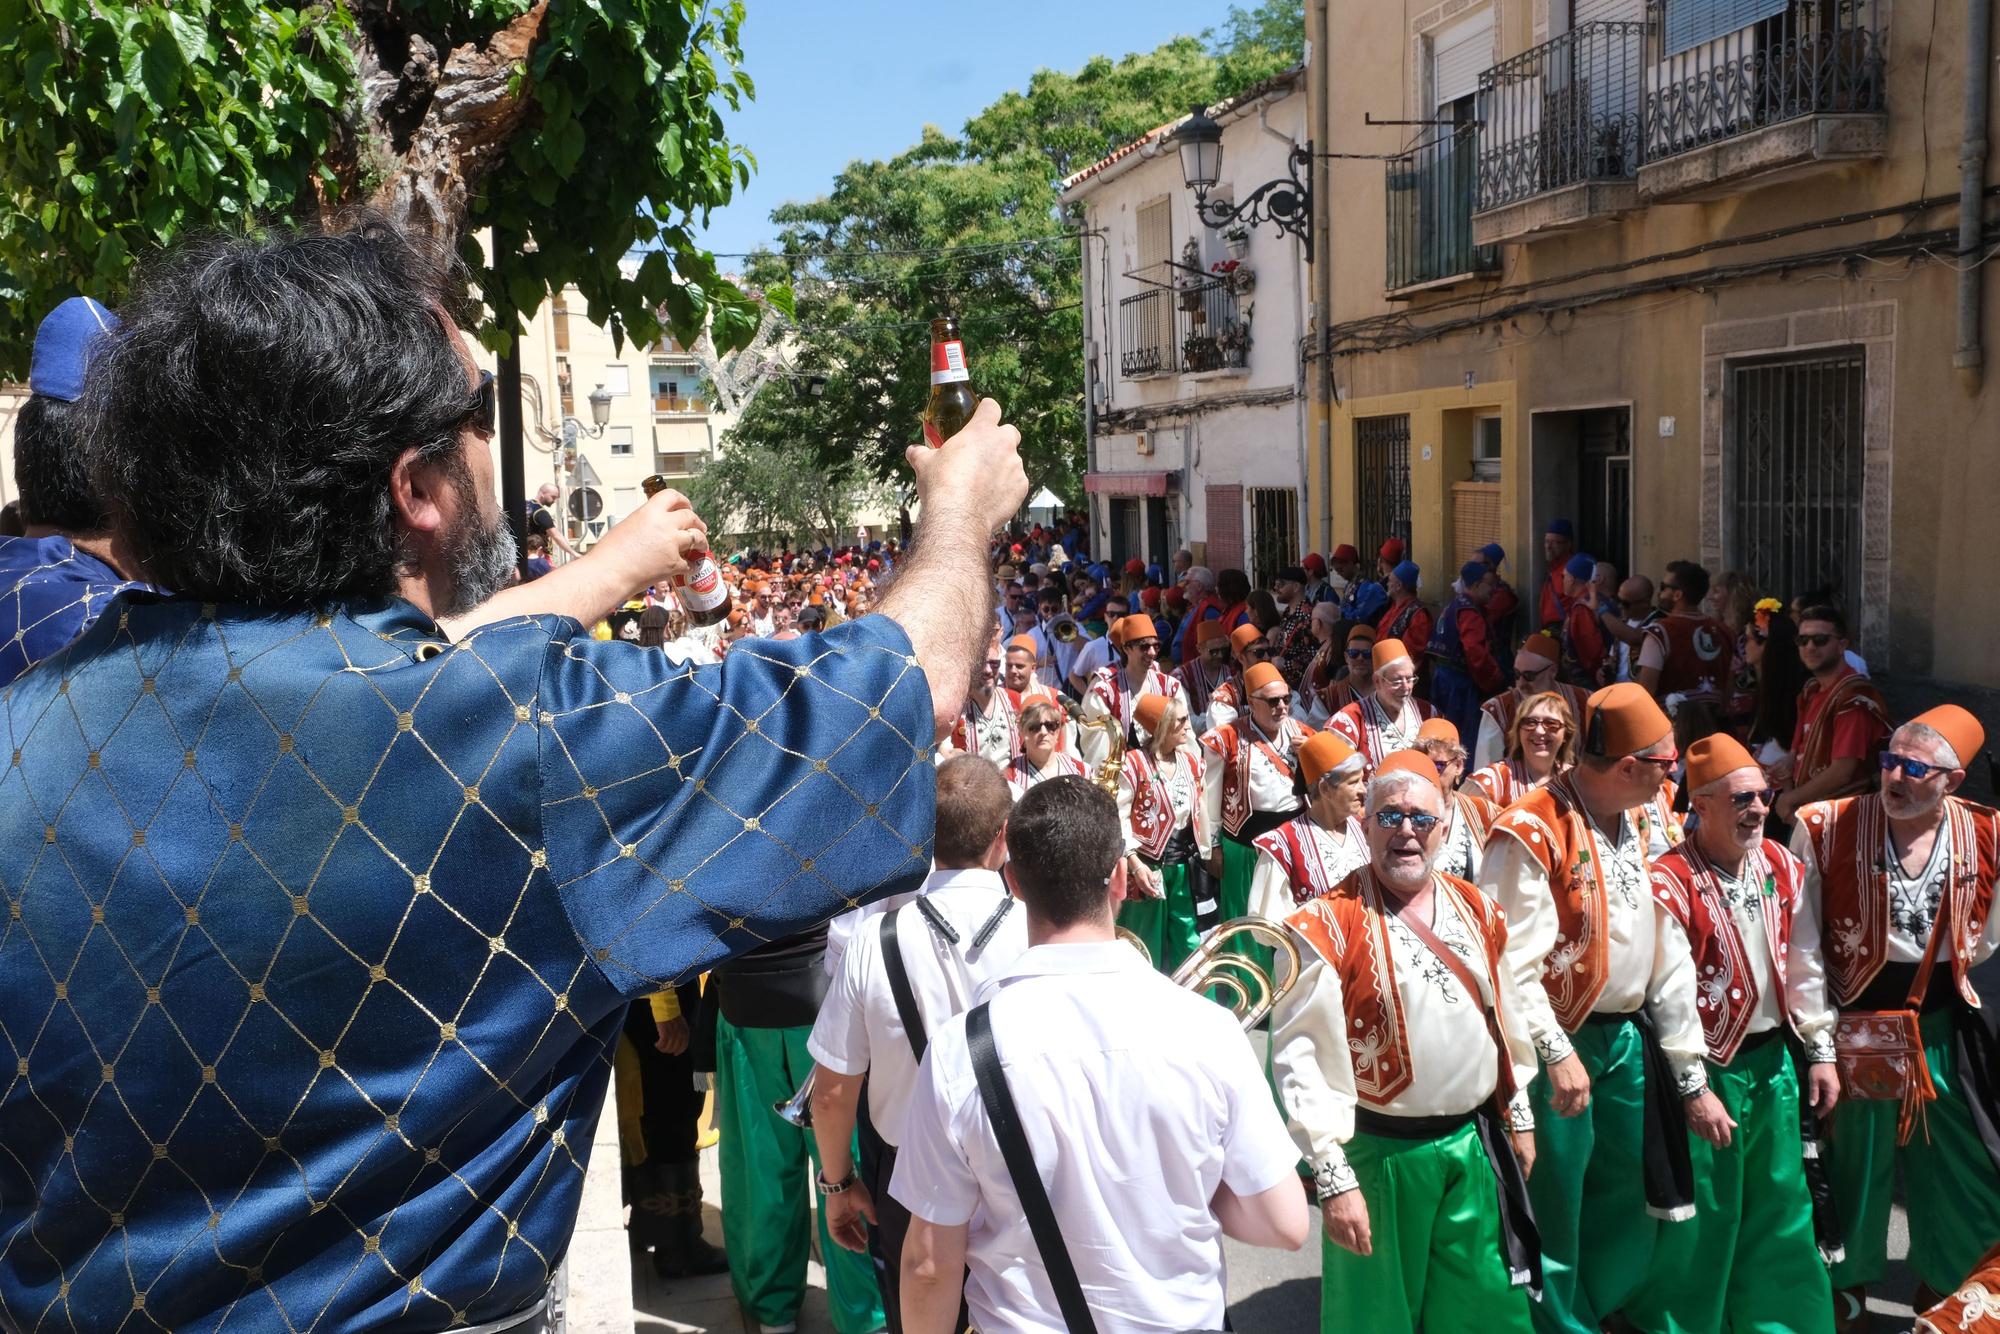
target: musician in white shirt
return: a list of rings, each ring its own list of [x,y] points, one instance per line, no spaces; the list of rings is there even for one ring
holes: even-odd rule
[[[1303,1243],[1310,1221],[1295,1173],[1296,1156],[1238,1023],[1227,1010],[1168,981],[1114,935],[1113,916],[1126,887],[1115,799],[1083,778],[1043,782],[1022,798],[1009,822],[1007,878],[1026,908],[1030,949],[986,991],[992,1035],[1029,1149],[1096,1328],[1101,1333],[1222,1328],[1224,1316],[1222,1236],[1295,1250]],[[891,1192],[915,1214],[903,1252],[901,1316],[909,1334],[954,1334],[961,1266],[970,1269],[963,1291],[974,1325],[985,1334],[1065,1329],[1054,1288],[995,1137],[973,1071],[965,1015],[932,1036],[909,1106]]]
[[[897,1281],[909,1213],[888,1192],[921,1050],[937,1027],[968,1007],[981,984],[1005,971],[1027,947],[1025,916],[997,872],[1006,859],[1004,835],[1014,794],[991,765],[974,757],[956,757],[940,769],[934,871],[913,901],[868,918],[854,934],[806,1044],[818,1068],[811,1102],[828,1231],[838,1244],[859,1253],[872,1250],[889,1330],[901,1330]],[[893,945],[907,985],[908,1022],[891,977],[887,953]],[[853,1146],[865,1078],[868,1116],[859,1125],[860,1164],[854,1163]]]

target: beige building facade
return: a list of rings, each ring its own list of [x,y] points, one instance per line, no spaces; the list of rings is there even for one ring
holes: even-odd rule
[[[1895,675],[2000,687],[2000,596],[1985,569],[1991,506],[2000,498],[2000,363],[1983,376],[1959,341],[1960,309],[1970,307],[1988,343],[2000,337],[2000,292],[1987,261],[2000,227],[1961,257],[1959,187],[1969,66],[1991,65],[1991,51],[1968,53],[1968,6],[1915,0],[1311,0],[1315,137],[1323,152],[1382,156],[1322,160],[1321,301],[1327,319],[1305,346],[1315,391],[1308,454],[1310,511],[1321,543],[1408,536],[1433,598],[1480,543],[1500,540],[1523,589],[1541,578],[1540,535],[1551,518],[1573,519],[1583,551],[1656,579],[1674,558],[1747,573],[1778,597],[1829,587],[1848,611],[1870,662]]]

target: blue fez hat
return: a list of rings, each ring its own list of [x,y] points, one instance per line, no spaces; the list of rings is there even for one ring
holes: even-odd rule
[[[1420,567],[1413,561],[1405,560],[1393,567],[1391,574],[1405,587],[1413,591],[1417,588],[1420,576]]]
[[[1486,562],[1496,567],[1505,561],[1505,550],[1498,542],[1491,542],[1479,548],[1477,554],[1484,558]]]
[[[1460,579],[1464,587],[1469,588],[1477,584],[1491,572],[1489,568],[1484,561],[1475,559],[1466,563],[1462,568],[1460,574]]]
[[[120,327],[117,318],[100,303],[89,297],[73,297],[59,304],[40,324],[31,357],[30,388],[34,394],[71,403],[82,395],[86,368],[94,352],[91,344]]]
[[[1580,553],[1571,557],[1564,567],[1568,574],[1580,580],[1588,581],[1594,576],[1596,561],[1588,555]]]
[[[1573,540],[1575,536],[1575,529],[1571,520],[1564,518],[1551,519],[1545,533]]]

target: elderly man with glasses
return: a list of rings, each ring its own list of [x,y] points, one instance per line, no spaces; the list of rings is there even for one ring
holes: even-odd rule
[[[1526,1090],[1537,1063],[1515,977],[1506,960],[1507,922],[1497,906],[1470,883],[1438,872],[1445,797],[1431,760],[1414,751],[1390,756],[1367,785],[1364,863],[1285,920],[1299,947],[1301,975],[1272,1012],[1273,1066],[1296,1141],[1312,1165],[1324,1225],[1321,1330],[1531,1330],[1528,1295],[1537,1270],[1523,1174],[1534,1163],[1534,1117]]]
[[[1382,637],[1372,645],[1373,691],[1358,698],[1333,716],[1328,727],[1339,732],[1373,764],[1378,764],[1389,754],[1414,747],[1422,724],[1436,715],[1430,703],[1413,698],[1418,666],[1403,640]]]
[[[1505,759],[1507,740],[1523,702],[1535,695],[1553,691],[1562,694],[1570,705],[1572,717],[1580,717],[1588,692],[1557,681],[1562,647],[1554,636],[1540,631],[1527,637],[1513,659],[1514,678],[1510,689],[1483,702],[1477,735],[1469,765],[1473,772],[1493,765]]]
[[[1155,624],[1149,616],[1143,614],[1126,616],[1113,625],[1110,637],[1123,655],[1123,665],[1111,664],[1097,670],[1091,677],[1083,695],[1078,732],[1080,753],[1093,771],[1109,757],[1113,734],[1122,738],[1133,723],[1136,700],[1151,693],[1179,699],[1182,692],[1181,682],[1158,667],[1162,646]]]
[[[1246,712],[1229,723],[1212,728],[1199,739],[1204,751],[1203,791],[1204,819],[1198,827],[1209,874],[1220,881],[1220,916],[1226,920],[1246,913],[1256,860],[1255,838],[1290,821],[1301,809],[1298,777],[1299,751],[1313,733],[1292,716],[1292,690],[1274,664],[1258,661],[1247,669],[1242,680],[1249,699]]]
[[[1984,729],[1967,710],[1943,704],[1896,730],[1879,760],[1879,791],[1802,807],[1791,847],[1805,861],[1806,895],[1823,924],[1828,987],[1841,1012],[1842,1060],[1860,1050],[1853,1037],[1894,1026],[1921,1055],[1914,1088],[1931,1087],[1935,1101],[1860,1098],[1850,1086],[1834,1121],[1827,1150],[1836,1206],[1847,1231],[1846,1258],[1832,1269],[1842,1329],[1865,1328],[1865,1287],[1886,1277],[1886,1236],[1894,1171],[1900,1166],[1909,1214],[1910,1267],[1934,1297],[1956,1289],[2000,1232],[2000,1091],[1993,1086],[2000,1050],[1968,974],[2000,948],[2000,917],[1991,910],[2000,867],[2000,814],[1955,795],[1984,741]],[[1914,1035],[1896,1011],[1918,1013]],[[1913,1304],[1919,1312],[1929,1304],[1921,1293]]]
[[[1806,1054],[1803,1084],[1813,1114],[1829,1116],[1840,1096],[1833,1033],[1837,1015],[1827,1001],[1817,914],[1804,892],[1800,860],[1763,832],[1774,793],[1750,751],[1728,734],[1714,734],[1688,746],[1687,776],[1697,822],[1689,839],[1653,862],[1652,887],[1688,939],[1700,983],[1697,1000],[1707,1045],[1707,1077],[1730,1119],[1721,1143],[1693,1142],[1697,1213],[1693,1221],[1662,1232],[1646,1288],[1626,1309],[1641,1329],[1828,1330],[1834,1322],[1831,1289],[1816,1238],[1800,1117],[1801,1073],[1793,1064],[1788,1037],[1794,1033]]]
[[[1694,1214],[1687,1130],[1717,1142],[1728,1120],[1707,1085],[1695,973],[1685,936],[1650,890],[1650,863],[1684,838],[1663,790],[1677,759],[1670,721],[1643,687],[1628,682],[1598,690],[1585,704],[1579,765],[1526,795],[1497,816],[1480,871],[1480,886],[1505,909],[1509,956],[1544,1070],[1533,1086],[1539,1158],[1531,1189],[1543,1244],[1545,1291],[1534,1315],[1537,1330],[1594,1334],[1632,1298],[1647,1275],[1661,1220],[1685,1220]]]

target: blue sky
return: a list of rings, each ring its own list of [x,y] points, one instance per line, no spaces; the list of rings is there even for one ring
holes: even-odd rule
[[[1229,0],[1018,0],[1002,4],[939,0],[747,0],[745,67],[757,85],[758,99],[727,119],[730,137],[755,153],[760,169],[731,206],[716,212],[702,242],[716,252],[744,252],[773,237],[769,211],[783,201],[821,196],[849,161],[887,157],[915,143],[927,122],[953,131],[1008,89],[1022,88],[1036,68],[1075,69],[1092,56],[1151,49],[1177,33],[1197,34],[1224,21]]]

